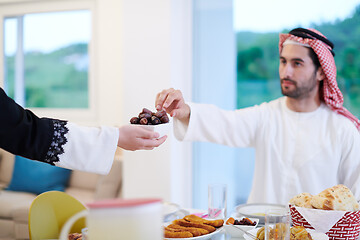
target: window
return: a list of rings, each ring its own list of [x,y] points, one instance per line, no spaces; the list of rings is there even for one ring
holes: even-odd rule
[[[6,92],[23,106],[29,108],[88,108],[89,104],[88,83],[89,61],[88,46],[91,34],[91,13],[87,10],[41,13],[34,13],[5,18],[4,23],[4,34],[5,38],[4,47],[4,57],[5,69],[4,84]]]
[[[82,0],[66,1],[62,0],[46,1],[34,1],[30,0],[25,2],[4,0],[0,4],[0,84],[13,99],[25,108],[31,108],[38,116],[46,116],[80,122],[95,123],[98,119],[97,115],[98,97],[95,84],[96,68],[95,56],[96,42],[94,38],[96,21],[94,1],[88,0]]]

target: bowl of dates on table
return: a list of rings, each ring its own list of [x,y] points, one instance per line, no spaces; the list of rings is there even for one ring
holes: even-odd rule
[[[233,237],[241,237],[245,234],[244,233],[243,231],[240,230],[249,231],[256,228],[258,224],[259,220],[260,219],[254,218],[245,218],[247,217],[235,218],[231,217],[227,219],[224,225],[225,231],[230,235]],[[240,228],[241,230],[238,229]]]
[[[154,112],[146,108],[142,108],[144,109],[137,115],[139,116],[135,116],[130,119],[130,123],[135,126],[140,126],[142,127],[159,133],[159,138],[160,138],[168,133],[170,126],[170,120],[168,115],[165,110],[162,110]]]

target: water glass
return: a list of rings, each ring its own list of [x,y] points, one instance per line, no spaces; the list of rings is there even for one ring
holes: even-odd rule
[[[226,217],[227,205],[227,186],[224,184],[209,184],[208,187],[208,218],[213,219],[225,219]]]
[[[288,209],[269,209],[265,214],[265,240],[289,240],[290,238],[290,214]]]

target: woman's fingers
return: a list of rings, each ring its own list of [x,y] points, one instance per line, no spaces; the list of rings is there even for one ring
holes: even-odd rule
[[[154,131],[143,128],[140,126],[135,126],[138,128],[137,133],[137,137],[141,139],[155,139],[159,138],[159,133],[155,132]]]
[[[158,139],[141,139],[144,151],[145,150],[150,150],[154,149],[154,148],[159,146],[164,143],[167,138],[166,134],[165,136],[162,137]]]

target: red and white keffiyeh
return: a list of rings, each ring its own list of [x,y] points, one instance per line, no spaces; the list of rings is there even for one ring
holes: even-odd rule
[[[279,47],[279,51],[281,52],[285,41],[288,40],[296,41],[302,44],[309,45],[314,51],[317,55],[322,68],[326,76],[324,80],[323,80],[322,99],[333,111],[346,117],[352,121],[360,132],[360,121],[343,106],[343,96],[337,84],[336,77],[336,67],[334,58],[330,51],[331,47],[326,44],[322,41],[317,39],[305,38],[300,37],[290,34],[280,34]],[[324,37],[319,31],[312,29],[308,29]]]

